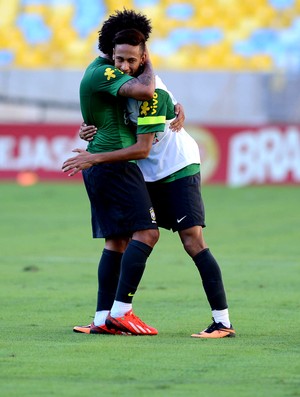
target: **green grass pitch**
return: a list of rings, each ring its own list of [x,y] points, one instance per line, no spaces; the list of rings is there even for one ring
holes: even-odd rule
[[[154,337],[134,337],[85,335],[72,333],[72,326],[90,322],[95,311],[97,282],[96,277],[98,262],[104,242],[91,239],[89,204],[83,185],[55,183],[22,187],[12,183],[1,183],[1,234],[0,323],[1,331],[0,346],[0,391],[2,397],[73,396],[101,396],[162,397],[219,395],[225,397],[300,397],[300,307],[299,303],[300,259],[300,192],[299,187],[286,186],[231,188],[219,186],[203,186],[207,223],[204,237],[222,269],[230,309],[231,319],[238,337],[219,340],[199,340],[191,338],[189,334],[203,330],[211,321],[211,315],[196,268],[182,248],[177,234],[161,230],[161,237],[150,258],[139,290],[134,299],[134,311],[145,321],[159,329],[159,335]]]

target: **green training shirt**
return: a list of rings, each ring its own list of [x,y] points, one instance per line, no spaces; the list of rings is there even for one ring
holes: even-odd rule
[[[91,153],[112,151],[124,148],[133,145],[136,141],[135,131],[128,125],[126,114],[126,102],[127,98],[118,96],[118,91],[121,86],[132,78],[110,64],[108,60],[99,56],[88,66],[81,81],[80,88],[80,102],[81,110],[84,122],[89,125],[95,125],[98,129],[92,141],[89,142],[87,149]]]

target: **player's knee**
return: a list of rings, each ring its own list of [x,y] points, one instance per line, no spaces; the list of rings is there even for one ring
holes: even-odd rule
[[[157,229],[150,229],[146,230],[140,231],[134,233],[133,238],[134,239],[142,242],[150,246],[150,247],[154,247],[154,246],[157,242],[159,238],[159,230]]]
[[[191,237],[187,237],[189,238],[182,239],[182,242],[185,250],[192,258],[205,248],[205,244],[198,240],[198,239]]]
[[[206,244],[204,240],[202,231],[202,227],[198,226],[194,226],[194,227],[180,231],[179,234],[183,245],[186,252],[192,257],[196,255],[205,248],[206,248]]]
[[[112,251],[121,252],[121,253],[124,252],[128,244],[129,240],[128,238],[117,238],[115,239],[107,239],[105,242],[105,248]]]
[[[153,247],[156,244],[159,239],[159,230],[157,229],[152,229],[147,232],[149,232],[149,236],[148,237],[150,242],[151,243],[147,244]]]
[[[182,241],[183,245],[184,248],[187,253],[190,254],[190,253],[193,249],[193,239],[186,239]]]

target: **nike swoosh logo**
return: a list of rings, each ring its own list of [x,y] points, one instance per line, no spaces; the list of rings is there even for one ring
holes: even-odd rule
[[[179,223],[184,219],[187,217],[185,216],[179,219],[177,219],[177,223]]]
[[[130,293],[132,292],[128,293],[129,298],[130,297],[133,297],[134,295],[134,293]]]

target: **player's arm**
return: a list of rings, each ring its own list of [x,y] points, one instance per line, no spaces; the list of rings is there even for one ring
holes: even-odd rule
[[[154,133],[149,133],[147,134],[139,134],[137,137],[137,142],[129,147],[110,152],[90,153],[84,150],[80,149],[75,149],[72,151],[78,153],[78,155],[74,157],[67,159],[63,164],[62,168],[63,172],[72,171],[67,175],[72,176],[79,172],[79,171],[101,163],[104,163],[122,161],[137,160],[147,158],[151,149],[153,141]]]
[[[166,91],[169,95],[172,101],[174,108],[175,118],[171,121],[170,126],[171,130],[175,132],[176,132],[180,131],[184,124],[185,119],[185,115],[183,106],[179,103],[178,102],[174,96],[171,91],[169,91],[167,87],[160,78],[159,76],[156,76],[156,87],[161,88]]]
[[[170,127],[173,131],[177,132],[181,130],[181,128],[183,128],[185,118],[184,109],[182,105],[178,103],[175,106],[175,110],[176,118],[170,123]],[[93,125],[87,125],[83,122],[80,127],[79,131],[79,135],[81,139],[88,141],[91,141],[96,133],[97,132],[97,128]]]
[[[119,96],[130,97],[139,100],[149,100],[153,97],[155,89],[155,78],[153,70],[151,61],[150,60],[148,51],[146,49],[146,56],[144,64],[144,70],[139,76],[128,81],[121,86],[118,92]]]

